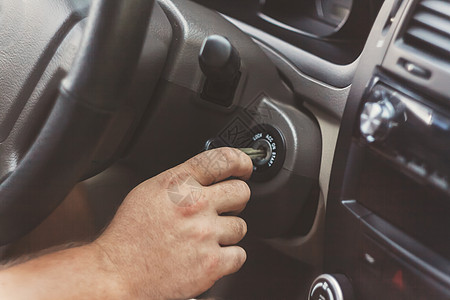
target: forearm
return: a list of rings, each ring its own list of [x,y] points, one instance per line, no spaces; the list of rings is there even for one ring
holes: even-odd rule
[[[123,299],[127,298],[127,289],[118,272],[99,248],[94,244],[89,244],[84,246],[65,250],[46,255],[22,264],[0,271],[0,299],[119,299]]]

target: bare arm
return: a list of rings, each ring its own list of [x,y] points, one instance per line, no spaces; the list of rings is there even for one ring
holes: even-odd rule
[[[247,179],[253,170],[251,160],[239,150],[224,148],[205,152],[184,163],[145,182],[130,192],[107,230],[94,242],[87,245],[50,254],[0,272],[0,299],[157,299],[184,299],[198,295],[209,288],[221,277],[239,270],[246,258],[246,252],[241,248],[233,245],[240,241],[246,233],[246,224],[241,218],[221,215],[226,212],[239,212],[244,208],[250,196],[249,187],[241,180],[222,181],[232,176]]]
[[[114,267],[102,253],[92,245],[87,245],[82,247],[74,248],[53,253],[10,268],[0,272],[0,299],[6,299],[125,299],[129,298],[124,282],[122,282]]]

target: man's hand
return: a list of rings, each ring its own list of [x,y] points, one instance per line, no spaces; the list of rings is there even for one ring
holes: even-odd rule
[[[250,190],[244,181],[236,179],[226,180],[231,177],[245,179],[249,179],[253,167],[250,158],[239,150],[222,148],[202,153],[186,162],[143,183],[137,187],[127,196],[109,227],[94,243],[65,253],[53,254],[58,260],[58,267],[65,257],[71,258],[76,265],[78,255],[84,259],[78,261],[77,272],[82,272],[83,261],[87,267],[86,273],[95,273],[89,275],[102,283],[102,292],[98,293],[87,293],[91,298],[108,290],[115,290],[130,299],[184,299],[198,295],[212,286],[219,278],[237,271],[246,260],[246,252],[241,248],[233,245],[239,242],[247,232],[246,223],[242,219],[229,214],[242,212],[250,196]],[[45,276],[46,272],[42,272],[35,266],[52,266],[51,255],[13,268],[2,278],[11,280],[12,275],[35,271],[37,276]],[[84,287],[92,288],[92,284],[87,277],[74,282],[73,292]],[[26,277],[21,283],[22,289],[26,288]],[[61,274],[62,281],[72,274]],[[0,288],[5,285],[0,275]],[[70,272],[70,267],[64,266],[63,270]],[[89,256],[94,260],[91,264],[87,261]],[[52,278],[57,278],[53,268]],[[53,299],[48,293],[46,299]],[[69,294],[63,294],[70,299]],[[40,290],[45,291],[41,285]]]
[[[248,156],[237,150],[228,148],[223,148],[202,153],[183,164],[165,172],[141,184],[128,195],[108,229],[96,242],[107,254],[115,265],[125,281],[130,283],[134,297],[143,299],[172,298],[182,299],[195,296],[211,287],[220,277],[238,271],[246,259],[246,252],[238,246],[230,246],[240,241],[246,233],[247,229],[245,221],[237,217],[220,215],[229,212],[239,212],[243,210],[250,196],[250,190],[246,183],[240,180],[232,180],[222,181],[232,176],[248,179],[252,171],[252,163]]]

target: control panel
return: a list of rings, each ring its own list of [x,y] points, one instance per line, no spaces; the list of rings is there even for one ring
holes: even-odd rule
[[[341,125],[334,158],[327,202],[324,266],[324,272],[330,274],[344,274],[351,282],[355,298],[366,300],[393,299],[449,299],[450,291],[450,249],[448,228],[450,224],[449,178],[450,174],[450,103],[448,83],[448,55],[445,59],[434,52],[439,40],[428,38],[445,27],[439,22],[449,1],[413,0],[409,1],[385,0],[361,56],[352,84]],[[328,299],[329,281],[324,289],[321,285],[322,292],[317,299]],[[415,32],[425,39],[415,39],[412,43]]]
[[[360,114],[359,125],[360,135],[370,148],[386,158],[396,165],[404,172],[423,183],[428,184],[450,194],[450,186],[447,178],[450,174],[450,162],[448,158],[448,152],[450,148],[450,117],[443,108],[437,109],[433,102],[417,97],[413,97],[385,84],[378,82],[369,92]]]

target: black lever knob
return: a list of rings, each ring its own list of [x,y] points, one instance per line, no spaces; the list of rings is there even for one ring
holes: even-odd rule
[[[200,68],[209,80],[218,81],[234,81],[239,74],[241,64],[241,60],[238,52],[227,38],[219,35],[211,35],[205,39],[200,51],[199,58]]]

